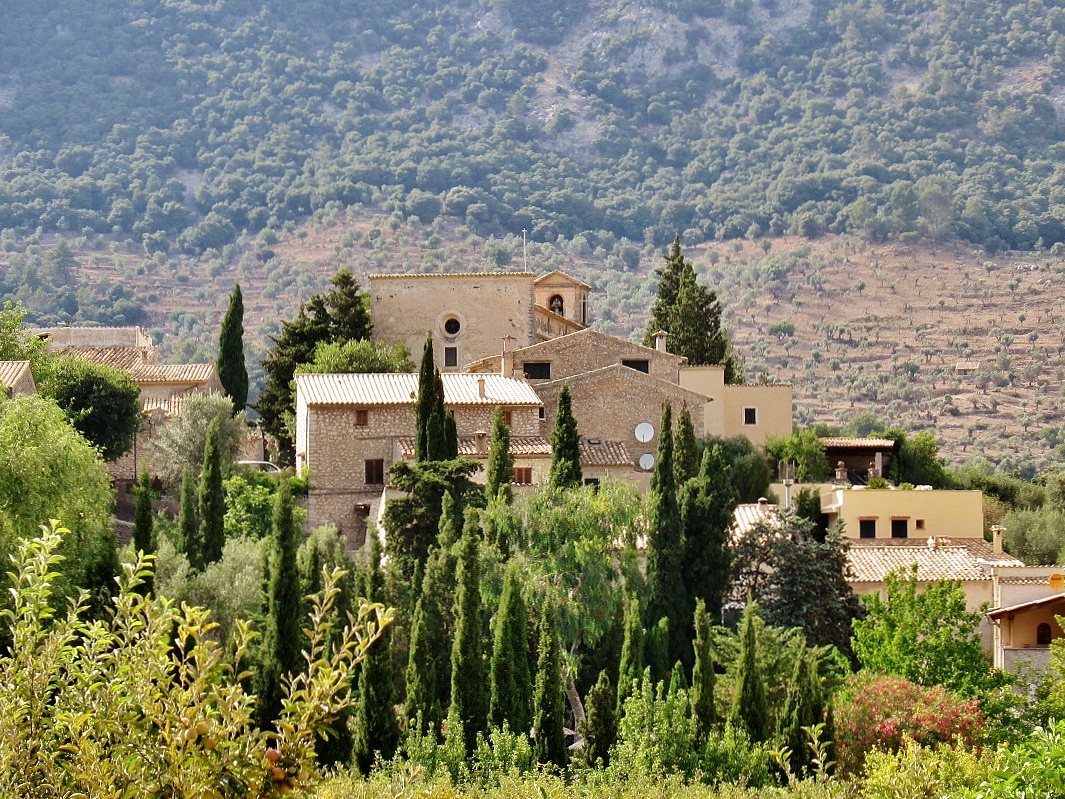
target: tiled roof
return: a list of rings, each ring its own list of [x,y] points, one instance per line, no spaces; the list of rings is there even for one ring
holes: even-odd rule
[[[739,504],[735,509],[733,516],[733,541],[737,540],[747,533],[757,524],[761,522],[768,522],[775,525],[779,523],[778,506],[767,502]]]
[[[939,538],[933,547],[926,539],[850,539],[849,561],[851,568],[850,582],[882,582],[890,572],[905,572],[917,564],[917,578],[920,582],[941,580],[982,581],[990,579],[992,567],[1023,566],[1022,562],[1005,553],[995,553],[992,545],[979,538],[967,539],[960,538],[948,539]]]
[[[56,351],[62,355],[73,355],[93,363],[102,364],[127,371],[139,366],[155,362],[156,356],[154,348],[140,347],[66,347]]]
[[[0,386],[10,389],[23,379],[26,372],[30,370],[30,362],[28,361],[0,361]]]
[[[404,273],[390,274],[380,273],[367,275],[367,280],[396,279],[434,279],[464,277],[527,277],[534,278],[536,273],[528,272],[454,272],[452,273]]]
[[[553,271],[540,276],[535,279],[534,284],[544,283],[557,278],[563,279],[558,281],[580,286],[586,289],[592,290],[591,286],[565,273],[558,270]]]
[[[156,411],[162,412],[167,417],[179,417],[187,395],[179,395],[165,398],[146,399],[142,399],[141,404],[142,412],[146,414]]]
[[[632,462],[625,447],[622,442],[593,439],[581,439],[580,445],[581,455],[581,464],[585,466],[613,466],[622,465],[631,466]],[[547,438],[536,436],[523,436],[510,438],[510,453],[516,457],[539,457],[550,458],[552,454],[551,444]],[[470,436],[459,437],[459,456],[478,457],[477,438]],[[401,455],[409,460],[415,456],[415,441],[413,437],[400,437],[397,441]],[[486,457],[486,451],[479,454]]]
[[[829,437],[819,439],[825,447],[838,448],[874,448],[878,449],[894,447],[895,443],[892,439],[880,438],[854,438]]]
[[[999,618],[1039,607],[1057,604],[1065,601],[1065,595],[1059,593],[1053,595],[1006,607],[998,608],[990,611],[986,614],[990,618]]]
[[[548,390],[556,386],[560,388],[563,384],[576,385],[614,379],[619,376],[624,380],[630,382],[642,382],[657,386],[662,392],[678,396],[686,396],[691,398],[693,402],[712,402],[714,398],[680,385],[625,366],[620,363],[615,363],[567,377],[541,382],[537,387],[540,391]]]
[[[395,374],[305,374],[296,376],[297,389],[309,405],[397,405],[412,404],[416,398],[418,386],[418,375],[411,373]],[[542,402],[527,382],[493,374],[446,373],[442,375],[445,405],[480,405],[541,406]],[[481,380],[484,384],[483,397],[480,388]]]
[[[130,369],[131,378],[138,384],[155,383],[184,383],[198,385],[208,382],[215,373],[215,367],[212,363],[198,364],[159,364],[147,363],[137,365]]]

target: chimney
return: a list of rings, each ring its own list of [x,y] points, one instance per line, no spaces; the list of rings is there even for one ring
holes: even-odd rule
[[[514,353],[516,338],[510,335],[503,337],[503,351],[501,359],[501,374],[505,377],[513,377],[514,369]]]
[[[666,352],[666,341],[669,335],[666,331],[658,331],[654,337],[656,350],[662,352]]]
[[[488,433],[485,431],[476,431],[474,434],[476,449],[478,454],[482,455],[487,453],[487,445]]]
[[[992,547],[995,554],[1003,554],[1003,539],[1006,528],[999,524],[991,525],[990,531],[992,536]]]
[[[478,395],[480,399],[486,399],[485,378],[483,377],[478,377],[477,384],[478,382]]]

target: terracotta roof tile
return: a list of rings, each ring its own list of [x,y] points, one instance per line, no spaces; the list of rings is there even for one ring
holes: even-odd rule
[[[882,582],[888,573],[905,571],[917,564],[917,579],[922,582],[941,580],[982,581],[990,579],[992,567],[1023,566],[1022,562],[1007,554],[994,552],[992,545],[981,539],[941,539],[934,546],[930,546],[927,539],[850,539],[849,561],[851,568],[850,582]]]
[[[411,373],[395,374],[305,374],[296,376],[297,391],[302,394],[308,405],[399,405],[412,404],[417,396],[418,375]],[[445,405],[480,405],[541,406],[542,402],[527,382],[492,374],[449,373],[442,375]],[[480,396],[480,380],[484,380],[484,396]]]
[[[30,369],[30,361],[0,361],[0,386],[10,389],[19,383]]]
[[[158,364],[148,363],[134,366],[130,371],[132,379],[138,384],[155,383],[178,383],[198,385],[208,383],[216,371],[212,363],[200,364]]]
[[[734,542],[751,530],[757,524],[761,522],[768,522],[772,524],[779,524],[778,506],[774,504],[758,502],[760,503],[746,503],[738,505],[735,509],[733,515],[733,532],[732,537]]]
[[[135,367],[156,362],[156,353],[154,348],[138,347],[66,347],[55,351],[59,355],[73,355],[90,362],[110,366],[130,372]]]
[[[857,438],[828,437],[819,439],[825,447],[842,448],[890,448],[894,447],[895,443],[892,439],[880,438]]]
[[[580,445],[582,466],[631,466],[632,462],[625,446],[622,442],[593,439],[581,439]],[[510,438],[510,453],[517,457],[539,457],[550,458],[552,454],[550,441],[544,437],[534,436]],[[459,440],[459,455],[467,457],[479,457],[476,438],[471,436],[462,436]],[[396,440],[403,458],[412,459],[415,453],[415,441],[413,437],[401,437]],[[487,458],[487,451],[479,455]]]

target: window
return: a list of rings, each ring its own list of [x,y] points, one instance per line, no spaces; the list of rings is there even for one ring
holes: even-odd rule
[[[450,317],[443,323],[444,331],[449,335],[453,336],[458,334],[461,328],[461,323],[456,317]]]
[[[457,347],[451,346],[446,346],[444,349],[444,363],[445,367],[457,367],[458,363]]]
[[[512,482],[516,484],[527,485],[532,484],[532,467],[514,467]]]
[[[368,485],[384,485],[384,459],[367,459],[365,462],[365,483]]]
[[[891,537],[902,539],[908,538],[908,519],[902,518],[904,519],[891,519]]]
[[[745,407],[743,410],[743,424],[749,426],[758,425],[757,414],[757,408],[751,407]]]
[[[561,316],[564,316],[564,300],[560,295],[556,294],[550,298],[548,307],[551,312]]]
[[[355,425],[361,427],[368,426],[368,409],[357,409],[355,412]]]
[[[527,362],[523,364],[523,372],[526,379],[542,379],[546,380],[551,378],[551,362]]]
[[[512,410],[504,409],[503,413],[503,417],[504,423],[508,428],[512,426],[512,418],[513,414]]]
[[[646,359],[623,359],[622,362],[623,366],[645,373],[649,373],[649,361]]]
[[[1051,644],[1052,633],[1050,625],[1044,622],[1039,624],[1037,628],[1037,645],[1045,646]]]
[[[876,538],[876,518],[871,519],[859,519],[859,534],[861,539]]]
[[[925,519],[916,519],[915,522],[915,529],[920,530],[925,530]]]
[[[582,483],[586,486],[591,486],[594,492],[598,492],[600,484],[600,478],[584,478]]]
[[[546,411],[543,405],[538,408],[538,418],[541,422],[546,420]]]

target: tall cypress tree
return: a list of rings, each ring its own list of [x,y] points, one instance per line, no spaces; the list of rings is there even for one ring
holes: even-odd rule
[[[668,620],[669,636],[666,652],[665,667],[679,660],[691,663],[690,639],[688,632],[692,611],[690,600],[682,578],[683,558],[683,535],[674,478],[672,420],[671,406],[667,401],[662,414],[659,442],[651,485],[650,527],[647,550],[647,574],[649,597],[646,620],[649,627],[664,617]]]
[[[461,722],[464,734],[467,756],[473,753],[478,733],[483,733],[487,726],[489,697],[485,690],[486,674],[482,637],[482,616],[480,590],[480,566],[478,548],[477,516],[475,512],[469,512],[459,544],[458,565],[455,577],[457,588],[455,603],[455,633],[452,646],[451,667],[451,705],[449,719],[453,712]]]
[[[225,392],[233,401],[233,411],[234,415],[245,409],[247,402],[249,382],[243,347],[243,321],[244,311],[240,285],[236,284],[231,294],[229,305],[221,325],[217,363],[219,378]]]
[[[277,718],[281,708],[282,682],[285,675],[298,672],[302,665],[302,642],[301,623],[303,604],[300,592],[300,578],[297,559],[300,534],[294,518],[291,488],[287,479],[282,479],[275,501],[268,571],[267,611],[262,647],[261,666],[256,685],[258,697],[256,710],[260,726],[266,728]]]
[[[153,518],[151,501],[152,497],[151,481],[148,469],[143,469],[140,475],[135,489],[136,503],[134,517],[133,542],[135,550],[151,555],[155,550],[155,542],[153,532]]]
[[[175,547],[185,554],[191,567],[196,570],[202,570],[204,565],[203,558],[203,548],[197,516],[197,506],[196,483],[194,475],[190,467],[183,471],[180,495],[180,505],[178,523],[178,540]]]
[[[458,562],[452,550],[458,536],[454,501],[450,494],[444,494],[437,541],[428,557],[412,622],[406,672],[407,695],[405,704],[408,728],[414,731],[421,717],[421,731],[430,730],[439,733],[450,698],[452,636],[454,625],[454,611],[450,598]]]
[[[719,444],[713,444],[704,451],[699,476],[685,484],[680,493],[680,512],[684,546],[681,573],[690,599],[702,599],[711,618],[720,621],[723,598],[728,588],[731,557],[728,540],[732,527],[733,515],[739,496],[732,479],[732,469]]]
[[[609,755],[617,737],[617,718],[615,712],[615,692],[604,669],[585,700],[586,717],[578,727],[584,741],[581,758],[588,768],[605,767],[609,765]]]
[[[618,718],[622,716],[625,699],[633,693],[634,687],[640,680],[644,670],[644,631],[639,603],[637,597],[631,597],[625,602],[624,617],[624,635],[620,659],[616,706],[615,711]]]
[[[791,770],[796,776],[805,777],[810,771],[812,756],[805,729],[826,721],[826,712],[824,692],[814,653],[804,644],[796,658],[783,708],[778,718],[778,736],[784,746],[792,751]]]
[[[695,722],[697,739],[700,743],[705,742],[710,731],[716,723],[715,686],[715,675],[710,636],[711,630],[711,620],[703,600],[699,599],[696,603],[694,619],[695,634],[694,651],[694,661],[691,694],[691,709]]]
[[[490,675],[490,705],[489,718],[493,726],[501,728],[507,721],[511,730],[522,734],[527,733],[531,725],[531,689],[532,681],[529,666],[529,623],[527,609],[522,595],[519,566],[513,560],[506,570],[494,635]]]
[[[443,447],[441,460],[453,460],[458,457],[459,445],[457,427],[457,422],[453,411],[449,409],[445,411],[444,424]]]
[[[577,487],[582,484],[582,474],[580,462],[580,439],[576,420],[572,412],[572,401],[570,392],[567,384],[563,384],[558,394],[555,427],[551,435],[552,459],[550,474],[550,484],[552,488],[559,489]]]
[[[202,549],[202,565],[206,566],[221,559],[225,539],[224,530],[225,502],[223,488],[221,454],[219,443],[219,420],[215,417],[208,426],[199,496],[199,503]]]
[[[734,695],[731,712],[733,722],[744,729],[753,743],[760,743],[768,740],[772,732],[770,728],[770,717],[765,679],[758,662],[757,627],[756,621],[760,615],[757,603],[749,600],[741,622],[739,633],[740,644],[739,665],[736,680],[737,687]]]
[[[448,460],[447,425],[444,398],[443,381],[435,364],[432,338],[430,334],[425,341],[419,373],[418,394],[415,401],[416,434],[415,443],[415,458],[416,462]],[[457,436],[454,445],[457,454]]]
[[[697,476],[700,468],[700,459],[694,427],[689,409],[685,404],[679,414],[673,443],[674,449],[674,462],[675,484],[678,490],[689,480]]]
[[[485,495],[488,502],[499,499],[509,505],[512,500],[511,484],[513,476],[514,457],[510,450],[510,432],[505,422],[505,415],[502,406],[497,406],[494,411],[486,471]]]
[[[551,764],[561,769],[566,767],[568,760],[568,751],[565,739],[565,711],[566,703],[561,666],[561,654],[556,628],[556,615],[548,599],[544,605],[540,622],[537,670],[533,701],[534,757],[539,764]]]
[[[400,742],[400,728],[394,709],[394,685],[391,661],[391,628],[386,628],[379,639],[371,646],[359,668],[353,747],[353,760],[363,775],[370,774],[376,755],[386,762],[394,756]],[[378,535],[371,534],[366,558],[362,566],[360,595],[372,602],[385,601],[384,580],[381,568],[381,543]]]

